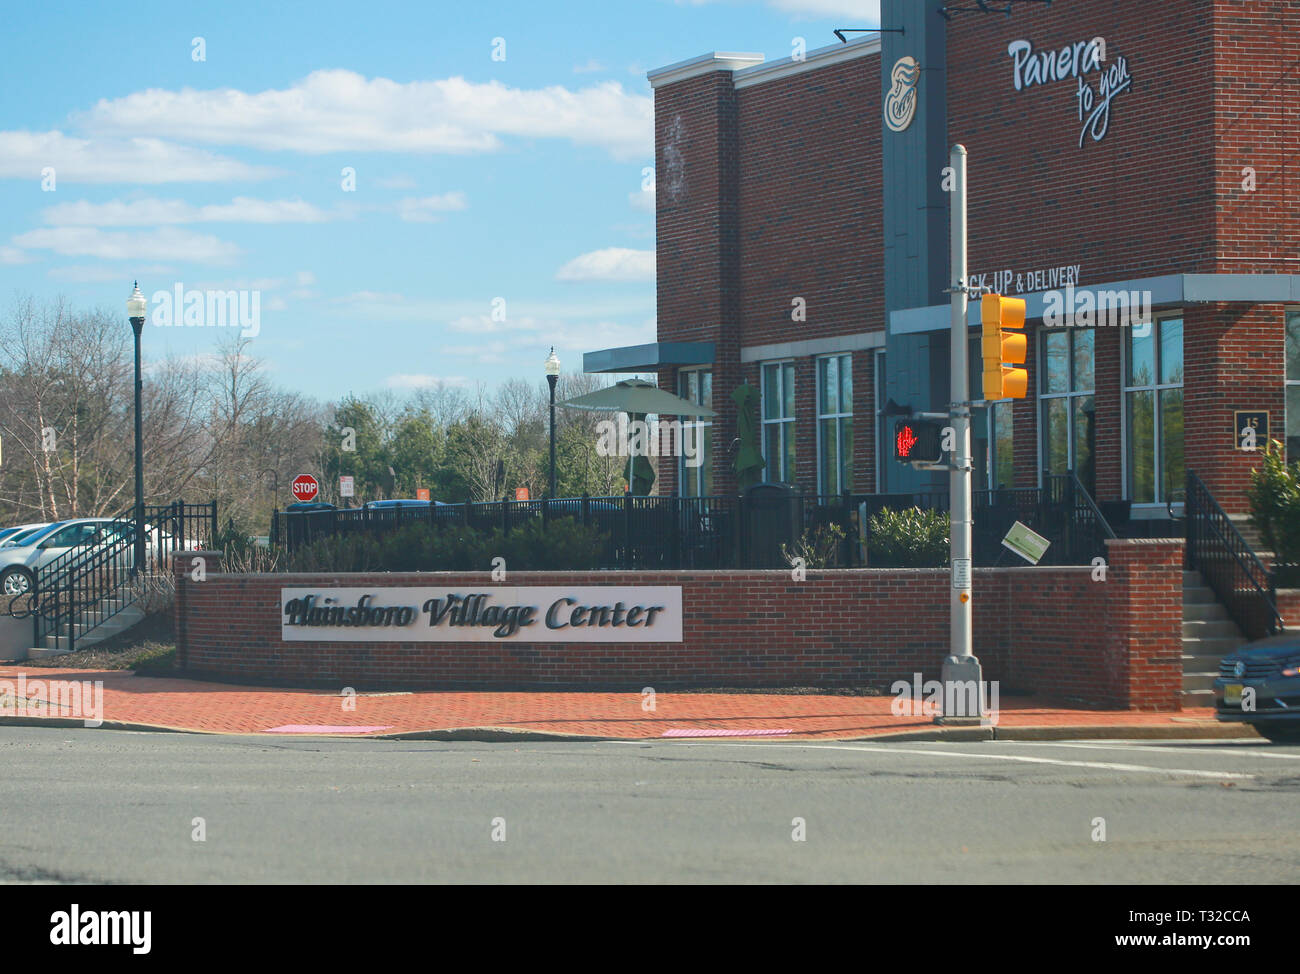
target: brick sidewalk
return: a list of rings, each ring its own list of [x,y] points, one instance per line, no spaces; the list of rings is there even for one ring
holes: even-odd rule
[[[354,710],[345,710],[337,692],[246,687],[181,679],[137,677],[128,672],[24,667],[0,665],[0,680],[60,680],[103,681],[105,722],[218,733],[385,735],[470,728],[503,728],[544,733],[625,739],[715,737],[847,738],[936,729],[930,718],[892,715],[890,697],[659,692],[653,711],[643,710],[641,693],[583,692],[487,692],[441,691],[357,694]],[[1210,709],[1187,710],[1177,714],[1065,709],[1031,698],[1002,699],[999,728],[1070,727],[1188,730],[1215,728]]]

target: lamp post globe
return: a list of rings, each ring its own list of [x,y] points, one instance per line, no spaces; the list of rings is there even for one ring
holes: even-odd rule
[[[553,345],[545,363],[545,370],[549,386],[550,396],[550,458],[549,497],[554,498],[556,494],[556,434],[555,411],[555,397],[558,378],[561,370],[561,365]]]
[[[134,496],[135,546],[132,574],[140,572],[146,561],[143,484],[142,441],[142,417],[141,410],[142,392],[141,337],[147,309],[147,300],[140,290],[137,281],[126,303],[128,315],[134,334],[134,424],[135,455],[134,460]]]

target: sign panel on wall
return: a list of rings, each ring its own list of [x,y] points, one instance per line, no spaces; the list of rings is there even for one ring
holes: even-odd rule
[[[893,132],[902,132],[910,126],[915,115],[917,104],[917,88],[920,77],[920,68],[916,60],[909,56],[903,56],[896,61],[891,71],[891,88],[884,100],[884,120],[887,127]]]
[[[282,639],[288,641],[389,642],[476,642],[563,643],[682,642],[681,586],[634,586],[544,587],[520,586],[516,587],[455,587],[281,588]]]
[[[1132,79],[1126,58],[1116,54],[1108,63],[1106,39],[1098,35],[1088,40],[1080,40],[1057,49],[1036,50],[1029,39],[1017,39],[1008,44],[1008,54],[1012,62],[1012,82],[1016,91],[1061,81],[1074,81],[1073,92],[1080,129],[1078,144],[1081,149],[1086,137],[1100,143],[1109,130],[1112,100],[1132,86]],[[1090,76],[1095,72],[1095,84]]]
[[[1235,448],[1244,451],[1263,451],[1269,442],[1269,410],[1239,411],[1234,411],[1234,432]]]

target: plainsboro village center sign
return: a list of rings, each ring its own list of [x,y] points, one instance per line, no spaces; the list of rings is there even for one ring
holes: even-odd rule
[[[282,638],[287,641],[389,641],[470,642],[504,640],[524,642],[682,642],[682,602],[680,586],[600,587],[571,588],[555,587],[491,587],[453,592],[442,588],[411,587],[375,589],[349,588],[282,588]]]

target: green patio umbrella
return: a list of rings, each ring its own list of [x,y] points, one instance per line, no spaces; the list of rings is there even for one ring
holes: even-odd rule
[[[755,406],[759,398],[758,390],[747,383],[741,383],[731,394],[737,406],[737,430],[739,446],[733,465],[737,478],[739,487],[742,491],[760,481],[765,462],[761,452],[755,414]]]
[[[644,420],[647,414],[666,415],[697,418],[715,416],[714,411],[674,395],[645,380],[628,378],[605,388],[559,403],[563,407],[594,411],[627,413],[630,421]],[[630,456],[626,474],[632,494],[640,496],[648,494],[656,478],[655,467],[645,455]]]
[[[661,389],[652,383],[638,379],[620,380],[611,386],[559,403],[560,406],[593,411],[613,411],[644,415],[651,414],[687,417],[714,417],[714,410],[688,401]]]

